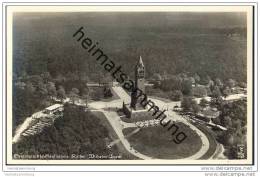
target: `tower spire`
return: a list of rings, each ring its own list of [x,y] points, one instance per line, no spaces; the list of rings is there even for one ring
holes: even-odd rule
[[[142,57],[140,56],[138,64],[140,66],[144,66],[142,59]]]

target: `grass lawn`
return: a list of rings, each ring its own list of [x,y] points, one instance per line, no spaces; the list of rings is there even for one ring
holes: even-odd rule
[[[186,133],[187,137],[182,143],[178,144],[172,141],[173,137],[170,131],[166,131],[168,129],[161,126],[155,127],[150,127],[144,128],[140,131],[133,135],[127,138],[130,143],[133,147],[135,149],[141,153],[154,158],[167,159],[176,159],[188,157],[192,155],[198,151],[201,147],[202,143],[198,135],[186,125],[182,123],[174,123],[180,127],[177,133],[182,132]],[[126,135],[133,131],[136,128],[127,128],[123,130],[124,135]]]

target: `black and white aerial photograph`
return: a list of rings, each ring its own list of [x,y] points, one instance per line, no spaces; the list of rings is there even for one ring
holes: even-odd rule
[[[11,30],[7,30],[10,36],[7,52],[11,52],[7,62],[8,69],[7,81],[9,96],[7,118],[7,141],[8,159],[16,164],[52,163],[71,164],[84,163],[147,164],[176,164],[180,163],[199,164],[240,164],[252,163],[253,150],[252,75],[252,9],[248,7],[237,10],[224,11],[201,9],[177,11],[171,10],[145,10],[133,11],[129,6],[129,10],[103,11],[41,11],[14,11],[10,22]]]

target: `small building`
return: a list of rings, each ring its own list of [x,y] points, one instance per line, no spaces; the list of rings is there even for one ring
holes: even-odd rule
[[[183,108],[182,108],[177,105],[176,104],[173,108],[174,111],[178,112],[183,110]]]
[[[226,101],[231,102],[239,100],[246,100],[247,96],[244,94],[232,94],[234,95],[230,95],[225,98]]]
[[[61,104],[55,104],[51,106],[44,109],[43,113],[48,114],[52,114],[58,111],[62,111],[63,109],[63,105]]]
[[[237,87],[239,86],[231,88],[232,93],[235,94],[246,94],[247,92],[247,88]]]

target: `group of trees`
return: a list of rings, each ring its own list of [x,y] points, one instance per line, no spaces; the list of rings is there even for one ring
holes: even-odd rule
[[[226,146],[226,155],[233,159],[237,158],[237,150],[238,145],[244,145],[246,148],[247,140],[247,106],[246,101],[242,100],[224,104],[220,109],[221,113],[219,117],[215,119],[213,119],[213,122],[221,125],[227,128],[228,130],[218,135],[218,141],[219,141]]]
[[[181,103],[181,107],[183,108],[183,111],[188,112],[198,113],[199,112],[201,108],[200,105],[196,104],[198,103],[190,97],[184,97]]]
[[[26,117],[30,116],[34,113],[52,104],[56,98],[62,101],[69,96],[74,103],[79,97],[79,96],[87,102],[88,96],[88,90],[85,84],[83,85],[85,86],[80,94],[79,89],[73,87],[70,91],[66,91],[66,78],[52,78],[49,73],[44,73],[40,75],[29,76],[25,74],[19,77],[14,77],[13,92],[13,130],[18,125],[23,122]]]
[[[209,105],[212,107],[218,108],[220,111],[226,103],[223,98],[227,96],[232,93],[231,92],[230,90],[227,94],[227,87],[219,80],[221,79],[216,79],[216,81],[215,82],[211,81],[209,87],[208,86],[210,94],[211,93],[209,96],[211,96],[211,100],[209,101],[203,98],[201,99],[199,104],[194,100],[193,100],[191,96],[184,96],[181,101],[183,109],[187,111],[192,111],[190,112],[196,113],[200,111],[202,107],[203,108],[204,108]],[[235,82],[231,79],[227,82],[231,82],[233,83]],[[236,85],[234,84],[231,86],[233,87]]]
[[[240,128],[246,126],[247,108],[246,101],[242,100],[238,100],[240,101],[229,102],[225,102],[219,109],[221,112],[221,113],[218,119],[214,119],[214,121],[230,129],[242,129]]]
[[[31,116],[32,113],[36,112],[45,107],[49,106],[51,103],[52,98],[57,96],[60,92],[59,90],[57,91],[54,83],[50,81],[50,76],[47,74],[41,74],[43,75],[25,76],[18,80],[14,80],[13,91],[13,129],[15,129],[17,125],[21,123],[26,117]]]
[[[154,84],[153,91],[149,87],[148,94],[158,96],[162,95],[163,97],[167,97],[174,101],[180,101],[184,96],[193,97],[191,96],[198,97],[211,96],[215,98],[226,97],[232,93],[232,89],[237,85],[243,87],[247,86],[244,82],[238,83],[234,79],[229,79],[224,82],[221,79],[217,78],[213,80],[208,76],[204,77],[200,77],[196,72],[194,75],[182,73],[177,75],[173,75],[165,74],[160,75],[159,73],[156,73],[151,77],[150,82]],[[160,90],[165,93],[163,94],[159,91]],[[218,102],[217,98],[215,101]]]
[[[104,92],[104,96],[105,98],[109,98],[113,96],[111,89],[108,87],[104,87],[103,92]]]
[[[69,156],[69,160],[72,154],[78,154],[85,155],[84,159],[88,159],[90,153],[91,154],[108,155],[113,153],[113,155],[120,155],[118,150],[116,146],[114,146],[109,150],[106,145],[110,141],[111,141],[109,133],[107,129],[100,120],[99,118],[98,118],[90,112],[86,112],[80,107],[70,104],[64,104],[64,112],[63,116],[55,121],[53,126],[46,128],[38,135],[26,137],[18,143],[13,145],[13,153],[26,155],[27,154],[32,155],[43,154],[57,154],[65,156]]]
[[[227,128],[227,131],[213,130],[216,134],[217,140],[224,145],[226,150],[225,153],[229,158],[234,159],[238,158],[237,155],[238,146],[243,145],[246,149],[247,141],[247,105],[245,100],[241,100],[232,102],[229,102],[222,100],[215,101],[219,98],[213,97],[210,102],[202,98],[199,104],[190,97],[184,97],[181,103],[184,112],[190,112],[194,114],[198,113],[200,110],[210,104],[217,108],[221,115],[211,120],[216,124],[221,125]]]
[[[169,98],[174,101],[178,101],[182,100],[183,96],[191,96],[192,94],[192,84],[196,83],[193,77],[189,77],[185,74],[173,75],[169,75],[165,74],[161,76],[160,74],[156,73],[155,73],[151,79],[150,82],[154,84],[154,85],[153,89],[156,91],[151,91],[153,90],[149,88],[148,90],[148,94],[166,98]]]
[[[73,104],[80,100],[84,101],[86,105],[90,99],[99,100],[103,98],[113,97],[111,90],[107,87],[101,88],[89,88],[86,86],[87,76],[82,77],[80,78],[76,75],[72,73],[67,73],[66,77],[59,75],[54,78],[47,72],[39,75],[34,75],[30,76],[25,73],[18,77],[14,75],[13,84],[13,114],[14,118],[13,131],[18,124],[22,123],[25,118],[38,111],[50,105],[58,99],[62,102],[68,97]]]
[[[182,92],[185,95],[190,95],[192,91],[192,83],[193,85],[195,81],[194,80],[192,77],[187,77],[187,75],[180,75],[174,76],[174,75],[172,76],[166,76],[162,77],[165,79],[157,80],[155,80],[154,85],[155,88],[159,88],[164,91],[173,91],[177,90]],[[160,82],[158,83],[157,81],[158,81]]]
[[[211,93],[211,101],[207,101],[205,98],[201,99],[199,104],[190,96],[184,96],[181,103],[183,110],[187,112],[191,112],[195,114],[199,112],[203,108],[209,106],[217,108],[220,114],[217,118],[211,120],[216,124],[221,125],[227,128],[227,131],[223,132],[223,131],[219,132],[216,129],[217,135],[217,140],[223,144],[224,144],[226,150],[225,152],[228,157],[232,159],[237,159],[237,150],[238,145],[244,145],[246,149],[246,134],[247,130],[246,126],[247,122],[246,123],[247,117],[247,105],[245,100],[242,100],[231,102],[226,101],[222,98],[228,96],[232,92],[230,88],[235,87],[237,83],[234,80],[230,79],[225,83],[222,83],[220,79],[216,79],[213,83],[213,80],[209,86]]]

